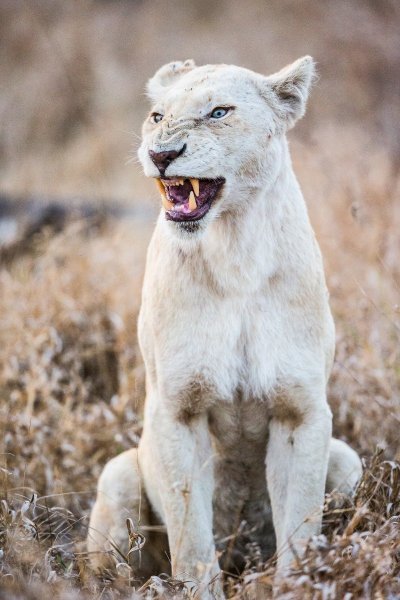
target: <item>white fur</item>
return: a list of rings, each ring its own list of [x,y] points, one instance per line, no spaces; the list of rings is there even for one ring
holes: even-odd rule
[[[359,459],[345,444],[331,441],[331,413],[326,400],[326,385],[334,356],[334,331],[320,253],[297,180],[292,169],[285,133],[304,113],[309,89],[314,73],[313,60],[307,56],[268,78],[239,67],[222,65],[195,67],[193,62],[166,64],[149,83],[148,90],[155,104],[153,110],[165,116],[158,125],[145,121],[139,154],[146,176],[160,176],[147,152],[180,149],[185,142],[187,150],[168,167],[165,175],[204,178],[224,177],[226,181],[220,198],[214,203],[197,231],[190,233],[177,223],[166,220],[162,209],[148,252],[139,325],[139,340],[146,367],[147,393],[143,434],[139,448],[139,464],[146,497],[167,528],[174,576],[206,585],[219,571],[213,533],[234,533],[233,505],[243,497],[244,507],[269,493],[278,552],[278,566],[281,572],[308,537],[319,532],[329,456],[334,455],[328,479],[329,486],[350,490],[361,473]],[[206,116],[218,105],[236,107],[222,122],[211,122]],[[224,597],[218,580],[211,591],[201,587],[202,597]]]

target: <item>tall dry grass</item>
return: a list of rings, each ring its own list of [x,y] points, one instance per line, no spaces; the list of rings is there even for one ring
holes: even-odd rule
[[[355,500],[341,507],[327,499],[324,533],[311,542],[306,553],[280,591],[281,598],[394,598],[400,595],[399,521],[400,399],[400,293],[399,113],[400,47],[398,40],[400,12],[396,1],[318,3],[314,0],[273,2],[187,2],[137,1],[63,3],[49,0],[19,1],[0,4],[0,116],[0,193],[112,199],[142,208],[156,202],[153,190],[133,165],[125,163],[137,143],[136,134],[147,108],[143,94],[145,79],[161,64],[174,58],[234,62],[268,73],[300,55],[311,52],[318,61],[321,78],[311,98],[308,115],[290,135],[293,159],[323,252],[337,330],[337,355],[329,390],[336,435],[352,444],[362,455],[368,468]],[[137,443],[140,432],[140,407],[144,397],[143,367],[136,340],[136,322],[145,252],[152,226],[151,220],[127,218],[92,227],[79,220],[55,235],[44,231],[28,251],[0,266],[0,419],[1,427],[0,598],[131,598],[132,574],[123,560],[114,573],[90,574],[82,544],[100,470],[108,458]],[[273,564],[262,565],[252,560],[242,578],[228,581],[228,593],[238,598],[270,596]],[[155,578],[143,593],[158,595],[180,593],[178,584],[170,579]],[[384,450],[373,458],[377,444]]]

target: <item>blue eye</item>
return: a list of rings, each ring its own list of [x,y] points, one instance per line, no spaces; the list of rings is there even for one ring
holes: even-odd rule
[[[152,122],[157,124],[158,123],[163,119],[163,115],[159,113],[153,113],[150,115],[150,119]]]
[[[217,107],[211,112],[210,117],[216,119],[220,119],[227,115],[229,113],[231,109],[229,108],[221,107]]]

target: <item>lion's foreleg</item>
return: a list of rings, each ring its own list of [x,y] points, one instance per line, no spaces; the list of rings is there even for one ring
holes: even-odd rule
[[[331,414],[323,391],[319,396],[314,395],[315,401],[307,401],[307,394],[297,390],[297,397],[293,397],[294,406],[301,407],[301,422],[275,418],[271,421],[266,463],[268,488],[271,500],[274,526],[277,540],[278,571],[282,571],[293,558],[293,554],[301,553],[303,541],[320,531],[331,434]]]
[[[218,578],[219,569],[213,537],[213,522],[212,503],[214,483],[210,441],[206,416],[199,416],[192,419],[187,425],[170,414],[164,407],[160,407],[146,424],[147,431],[153,448],[152,462],[158,476],[158,491],[161,502],[163,517],[167,528],[173,575],[200,589],[200,598],[223,598]],[[208,585],[216,577],[211,593]]]

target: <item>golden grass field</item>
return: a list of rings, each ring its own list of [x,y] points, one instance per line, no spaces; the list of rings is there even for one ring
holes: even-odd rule
[[[306,117],[290,135],[293,160],[322,250],[337,330],[337,354],[328,394],[334,415],[334,434],[350,443],[363,457],[366,472],[354,499],[339,508],[334,498],[327,498],[323,533],[314,540],[279,591],[278,598],[336,600],[360,598],[400,598],[400,131],[400,7],[394,0],[318,2],[314,0],[190,2],[137,0],[112,1],[3,0],[0,4],[0,384],[1,461],[0,466],[0,599],[134,598],[136,589],[146,598],[181,597],[178,584],[169,578],[156,578],[144,585],[134,580],[128,562],[121,556],[115,571],[94,575],[89,569],[83,543],[98,476],[107,459],[136,444],[140,435],[145,376],[136,338],[136,324],[146,249],[158,206],[158,196],[135,163],[135,149],[147,105],[143,93],[145,82],[158,66],[173,59],[195,58],[197,62],[233,62],[267,73],[304,54],[313,54],[319,66],[320,79],[313,92]],[[228,598],[270,598],[274,563],[259,564],[253,559],[242,576],[227,580]],[[54,199],[72,215],[58,232],[45,227],[24,244],[34,196],[39,207]],[[2,239],[2,193],[19,207],[13,239]],[[90,218],[74,218],[72,208],[86,202],[96,209]],[[120,209],[117,216],[107,216],[111,207]]]

